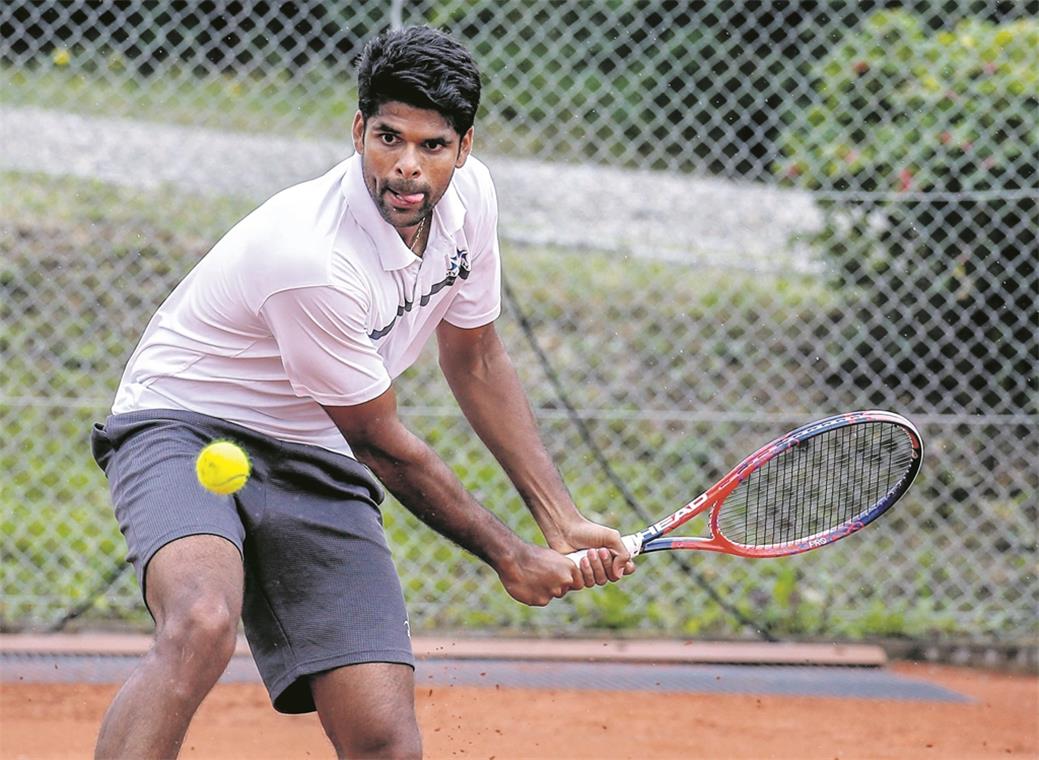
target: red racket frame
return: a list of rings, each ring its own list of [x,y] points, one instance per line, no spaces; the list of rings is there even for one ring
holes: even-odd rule
[[[745,458],[711,488],[667,517],[639,532],[622,537],[632,555],[670,550],[705,550],[752,558],[789,556],[824,546],[857,532],[884,513],[906,493],[918,473],[922,459],[922,440],[917,429],[909,420],[895,413],[881,410],[868,410],[844,413],[806,424],[772,441]],[[878,502],[841,525],[795,541],[764,546],[749,546],[731,542],[720,533],[718,522],[724,501],[732,491],[752,473],[787,450],[819,435],[844,427],[868,423],[889,423],[899,426],[909,438],[913,453],[912,463],[906,473]],[[708,510],[712,510],[708,523],[710,535],[702,537],[669,537],[665,535]],[[568,555],[578,563],[586,549]]]

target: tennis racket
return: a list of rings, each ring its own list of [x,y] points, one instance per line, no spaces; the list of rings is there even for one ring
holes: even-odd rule
[[[893,412],[873,410],[841,414],[806,424],[772,441],[741,461],[735,468],[704,493],[664,519],[622,539],[633,555],[668,550],[706,550],[753,558],[776,557],[797,554],[826,545],[857,532],[889,510],[909,490],[922,462],[922,440],[912,422]],[[708,536],[674,537],[666,535],[708,510]],[[567,555],[578,564],[587,549]]]

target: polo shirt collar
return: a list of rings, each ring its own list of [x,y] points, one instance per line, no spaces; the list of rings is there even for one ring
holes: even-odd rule
[[[406,246],[394,227],[384,220],[364,183],[360,154],[355,153],[347,162],[347,171],[342,183],[342,191],[349,211],[371,239],[377,251],[384,270],[388,271],[405,268],[420,259]],[[465,215],[465,209],[452,181],[444,195],[434,208],[432,224],[427,250],[431,247],[439,229],[452,236],[462,228]]]

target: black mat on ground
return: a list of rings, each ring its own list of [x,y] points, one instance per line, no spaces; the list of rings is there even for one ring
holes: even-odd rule
[[[546,689],[579,689],[621,691],[653,691],[720,694],[748,694],[956,702],[968,702],[969,698],[937,685],[874,668],[836,667],[617,663],[609,662],[539,662],[503,660],[431,659],[420,660],[416,673],[416,685],[444,687],[459,686]],[[0,679],[4,682],[51,682],[120,683],[129,675],[138,658],[132,655],[112,655],[1,653],[0,658]],[[221,680],[225,682],[255,682],[260,680],[254,664],[249,657],[235,656]]]

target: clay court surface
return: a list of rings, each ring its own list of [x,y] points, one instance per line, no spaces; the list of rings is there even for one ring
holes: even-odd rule
[[[955,667],[897,663],[880,668],[848,668],[765,666],[754,669],[728,664],[690,666],[677,663],[515,662],[485,659],[428,661],[418,671],[416,696],[427,758],[812,758],[1039,758],[1039,678],[1027,675]],[[97,669],[86,668],[81,682],[62,682],[65,676],[41,674],[40,665],[70,673],[69,660],[5,661],[0,699],[0,758],[74,758],[90,756],[97,725],[118,683],[98,683]],[[182,758],[260,758],[333,757],[316,716],[283,716],[272,711],[264,689],[247,675],[219,684],[203,705],[187,737]],[[514,686],[553,679],[582,684],[580,688]],[[597,687],[589,674],[596,674],[607,688]],[[802,696],[830,690],[831,696]]]

